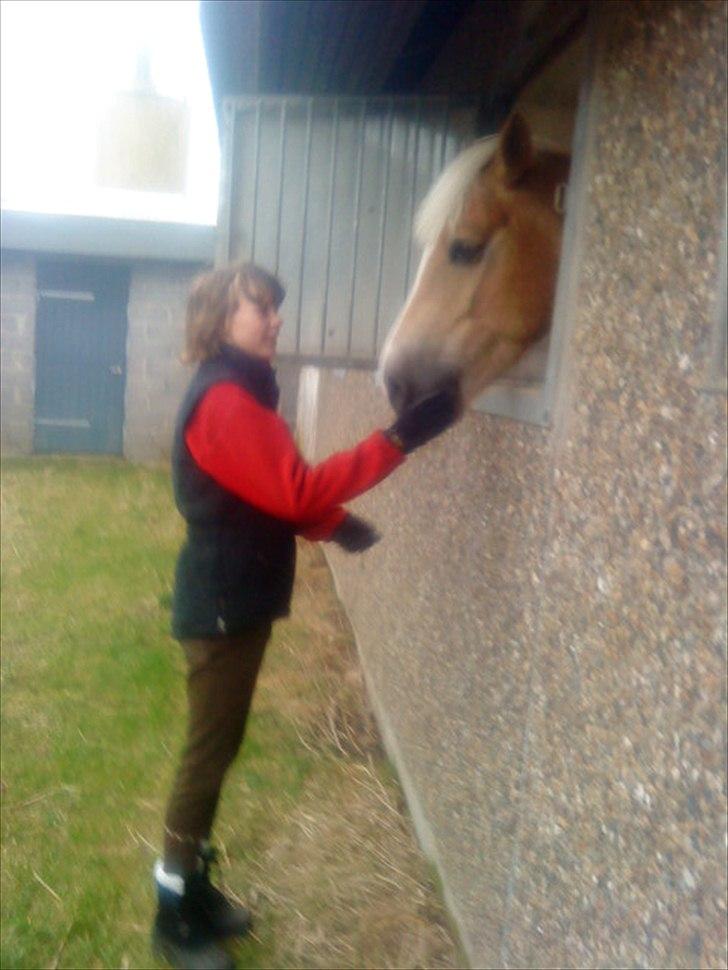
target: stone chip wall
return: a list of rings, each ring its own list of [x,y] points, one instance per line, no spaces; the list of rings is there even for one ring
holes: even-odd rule
[[[373,703],[425,847],[434,860],[474,967],[724,967],[726,963],[726,399],[713,378],[720,245],[725,208],[726,80],[726,4],[710,2],[628,2],[597,4],[594,106],[586,188],[579,283],[562,363],[558,407],[549,429],[474,413],[351,507],[376,523],[384,539],[364,556],[348,557],[331,545],[326,552],[357,637]],[[321,373],[315,439],[318,458],[349,445],[389,419],[389,410],[369,375]]]

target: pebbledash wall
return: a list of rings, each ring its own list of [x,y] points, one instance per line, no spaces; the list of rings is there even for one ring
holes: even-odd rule
[[[413,455],[397,473],[351,506],[379,528],[384,539],[363,556],[349,556],[327,545],[328,559],[353,626],[376,713],[425,848],[435,862],[473,967],[726,967],[725,615],[726,441],[725,364],[716,354],[724,324],[718,264],[725,217],[726,5],[721,2],[670,3],[624,2],[598,5],[578,250],[554,417],[546,428],[472,411],[447,436]],[[302,383],[301,435],[317,458],[350,445],[392,417],[369,373],[309,371]]]

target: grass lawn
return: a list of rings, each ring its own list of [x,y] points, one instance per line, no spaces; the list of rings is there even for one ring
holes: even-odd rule
[[[172,505],[168,474],[111,460],[37,459],[4,461],[2,483],[2,968],[142,968],[155,966],[147,946],[154,902],[151,868],[160,848],[162,811],[185,730],[182,653],[167,632],[173,564],[184,528]],[[239,967],[464,967],[453,940],[431,871],[418,851],[398,786],[383,755],[366,702],[350,629],[335,596],[325,562],[318,547],[301,543],[293,615],[275,626],[243,750],[229,777],[216,826],[221,881],[254,909],[254,934],[236,948]]]

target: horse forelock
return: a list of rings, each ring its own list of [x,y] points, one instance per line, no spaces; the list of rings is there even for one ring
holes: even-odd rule
[[[441,173],[422,202],[416,214],[414,234],[417,242],[422,248],[435,244],[441,232],[448,224],[453,225],[461,213],[466,194],[479,172],[494,155],[498,142],[498,135],[492,135],[475,142],[457,156]],[[534,144],[534,148],[541,156],[550,154],[568,158],[569,153],[561,144],[539,138]]]
[[[466,193],[478,173],[494,153],[498,142],[498,136],[489,136],[477,141],[456,157],[439,176],[418,209],[415,224],[415,236],[418,243],[423,248],[434,243],[448,222],[454,221],[460,213]]]

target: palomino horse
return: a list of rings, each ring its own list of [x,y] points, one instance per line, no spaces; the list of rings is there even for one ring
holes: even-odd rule
[[[535,147],[524,119],[513,114],[499,135],[476,141],[447,167],[430,191],[417,213],[416,237],[424,251],[412,290],[384,345],[379,368],[392,406],[396,411],[448,386],[457,388],[465,406],[493,380],[510,368],[548,328],[552,311],[560,250],[563,215],[562,200],[569,168],[569,155]]]

